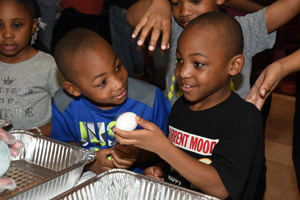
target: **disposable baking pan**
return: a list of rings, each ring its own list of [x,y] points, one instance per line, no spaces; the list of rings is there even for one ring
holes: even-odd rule
[[[10,166],[4,177],[13,178],[18,186],[12,191],[6,190],[0,193],[0,199],[32,200],[36,199],[39,200],[43,200],[50,199],[71,188],[75,185],[81,174],[85,165],[91,162],[95,159],[95,152],[54,140],[50,138],[42,136],[21,130],[9,131],[17,139],[23,142],[25,146],[20,151],[19,155],[16,157],[12,157],[12,161]]]
[[[1,128],[8,131],[8,130],[12,128],[12,124],[10,120],[4,119],[0,119],[0,128]]]
[[[135,173],[131,171],[120,169],[112,169],[100,174],[93,178],[53,198],[53,200],[217,200],[217,198],[200,193],[158,180],[139,174]]]

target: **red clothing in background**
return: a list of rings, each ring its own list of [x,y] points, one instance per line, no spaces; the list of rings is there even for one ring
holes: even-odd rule
[[[64,9],[69,8],[71,7],[84,14],[100,15],[101,12],[103,8],[104,0],[68,0],[64,0]]]

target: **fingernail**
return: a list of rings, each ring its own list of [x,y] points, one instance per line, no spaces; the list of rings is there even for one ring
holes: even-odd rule
[[[266,94],[266,90],[264,90],[266,89],[262,90],[262,95],[265,96]]]
[[[149,45],[149,50],[152,51],[154,50],[154,46],[153,45]]]
[[[161,47],[162,50],[165,50],[166,49],[166,45],[164,43]]]
[[[132,38],[136,38],[136,34],[133,33],[132,36]]]
[[[142,40],[138,40],[137,44],[140,46],[144,43],[143,42]]]

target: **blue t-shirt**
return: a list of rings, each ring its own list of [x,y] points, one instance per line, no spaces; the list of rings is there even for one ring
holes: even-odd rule
[[[83,96],[76,98],[70,96],[62,89],[56,92],[52,108],[52,123],[51,138],[68,143],[71,142],[76,142],[82,147],[91,150],[98,150],[112,147],[115,140],[112,129],[115,124],[116,117],[125,112],[130,111],[147,120],[154,123],[163,130],[166,135],[168,117],[171,107],[169,102],[163,92],[157,87],[141,81],[129,78],[128,80],[127,95],[126,101],[122,104],[108,110],[103,110],[91,103],[88,99]],[[138,126],[137,129],[142,128]]]

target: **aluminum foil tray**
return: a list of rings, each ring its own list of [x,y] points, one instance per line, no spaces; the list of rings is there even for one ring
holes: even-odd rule
[[[12,157],[12,161],[10,166],[4,177],[13,178],[18,186],[12,191],[6,190],[0,193],[0,199],[33,200],[35,199],[40,200],[50,199],[71,188],[75,185],[81,174],[85,165],[91,162],[95,159],[95,152],[89,151],[83,148],[77,147],[29,132],[20,130],[9,131],[14,135],[16,139],[21,140],[25,145],[17,157]]]
[[[218,200],[216,198],[171,184],[161,181],[139,174],[127,170],[117,169],[112,169],[101,174],[61,194],[52,200]]]
[[[4,129],[8,131],[10,128],[11,130],[12,125],[11,121],[6,119],[0,119],[0,128]]]

